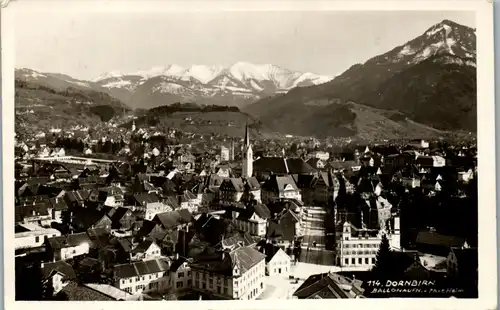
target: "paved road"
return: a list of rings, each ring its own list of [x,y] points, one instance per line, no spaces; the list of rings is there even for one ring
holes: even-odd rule
[[[321,265],[334,265],[334,252],[324,249],[325,242],[324,219],[326,212],[320,208],[316,207],[304,217],[304,238],[302,242],[303,248],[300,256],[299,257],[299,262],[309,263]],[[317,246],[315,249],[312,242],[316,242]],[[311,251],[307,251],[307,247],[311,247]]]

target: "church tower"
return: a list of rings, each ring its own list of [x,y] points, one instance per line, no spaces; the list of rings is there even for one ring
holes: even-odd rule
[[[131,131],[134,132],[135,132],[136,128],[135,121],[135,119],[132,124],[132,126]]]
[[[242,173],[242,177],[248,178],[253,176],[253,152],[252,147],[250,143],[249,133],[248,129],[248,125],[246,125],[245,128],[245,136],[243,148],[243,154]]]

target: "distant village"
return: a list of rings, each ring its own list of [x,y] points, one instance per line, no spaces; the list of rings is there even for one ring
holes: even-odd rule
[[[65,130],[57,128],[15,136],[15,220],[16,300],[116,300],[240,300],[378,297],[370,284],[375,280],[432,280],[458,289],[443,297],[477,297],[477,213],[477,148],[475,143],[419,140],[357,144],[347,139],[325,140],[287,136],[281,140],[254,139],[248,125],[238,138],[188,133],[173,129],[139,128],[134,121],[131,128],[110,125],[102,128],[74,127]]]

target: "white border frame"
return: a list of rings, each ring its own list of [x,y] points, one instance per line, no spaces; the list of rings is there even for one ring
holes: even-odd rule
[[[63,15],[65,10],[81,10],[117,13],[131,11],[139,12],[184,11],[308,11],[324,10],[345,11],[403,11],[407,10],[426,11],[476,11],[477,59],[478,132],[479,216],[479,299],[457,299],[423,298],[336,300],[216,301],[188,302],[177,301],[161,302],[146,302],[147,306],[164,306],[170,309],[190,308],[213,309],[285,309],[315,307],[341,306],[378,309],[497,309],[497,275],[495,145],[495,125],[493,29],[493,3],[485,0],[443,1],[267,1],[150,1],[62,1],[22,0],[30,3],[30,10],[60,10]],[[65,309],[69,305],[65,302],[31,302],[15,301],[14,274],[14,252],[13,243],[8,241],[14,237],[14,195],[14,167],[13,163],[14,153],[14,67],[15,61],[14,38],[15,13],[18,8],[19,0],[10,2],[7,8],[1,10],[2,66],[2,96],[3,180],[4,256],[4,270],[4,300],[6,309],[39,309],[43,307],[54,309]],[[134,309],[145,306],[144,302],[122,302],[117,305],[113,302],[73,302],[70,307],[77,309],[117,307]]]

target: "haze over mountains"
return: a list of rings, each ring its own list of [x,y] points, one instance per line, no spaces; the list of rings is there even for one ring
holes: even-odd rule
[[[393,138],[411,135],[424,137],[440,135],[445,131],[476,131],[476,37],[474,29],[446,20],[431,27],[421,35],[361,64],[355,64],[343,73],[335,77],[331,77],[293,71],[273,65],[257,65],[246,62],[239,62],[229,66],[194,65],[186,68],[172,64],[131,73],[111,72],[105,73],[91,81],[79,80],[63,74],[37,72],[30,69],[16,69],[16,80],[34,85],[38,85],[60,92],[68,88],[105,94],[118,99],[128,107],[147,109],[179,102],[238,107],[258,120],[270,130],[287,134],[323,136],[361,136],[367,138]]]

